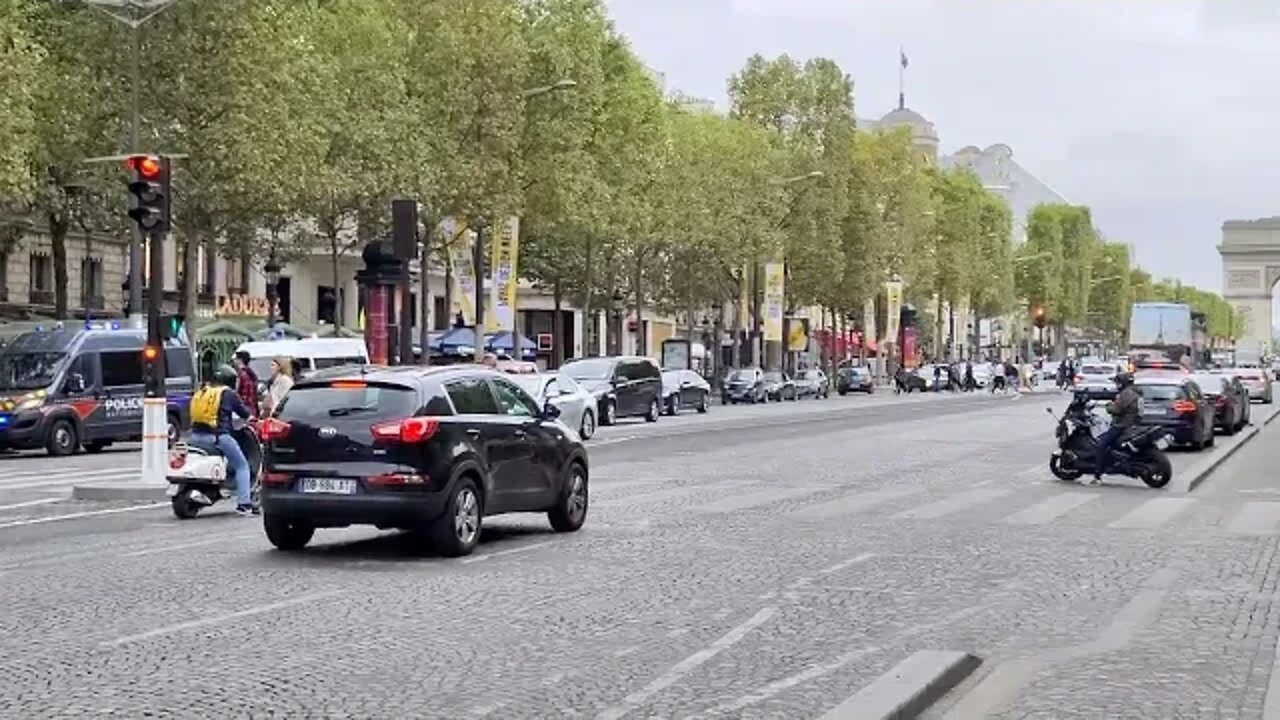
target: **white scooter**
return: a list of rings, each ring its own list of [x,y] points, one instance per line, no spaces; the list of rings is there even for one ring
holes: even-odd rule
[[[236,494],[234,476],[229,472],[227,460],[215,447],[178,441],[169,449],[167,477],[169,485],[167,493],[170,498],[174,515],[180,519],[193,519],[204,509],[223,499],[234,498]],[[263,462],[262,446],[255,425],[236,422],[231,433],[248,461],[253,502],[257,505]]]

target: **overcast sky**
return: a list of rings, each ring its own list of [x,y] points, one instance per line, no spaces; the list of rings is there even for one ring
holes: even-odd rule
[[[1280,215],[1280,0],[606,0],[612,16],[646,64],[666,74],[668,88],[726,103],[725,81],[750,54],[832,57],[854,79],[857,116],[877,118],[895,105],[898,91],[898,47],[903,46],[910,61],[906,81],[907,104],[935,123],[946,153],[967,145],[1009,144],[1017,161],[1075,203],[1092,206],[1096,224],[1108,238],[1133,243],[1140,263],[1158,276],[1171,276],[1208,289],[1221,290],[1221,266],[1216,250],[1223,220]]]

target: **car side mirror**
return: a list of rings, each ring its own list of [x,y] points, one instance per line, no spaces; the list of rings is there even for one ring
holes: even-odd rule
[[[560,408],[549,402],[542,407],[542,419],[547,420],[553,420],[559,418],[561,414]]]
[[[81,393],[86,390],[84,376],[80,373],[71,373],[68,378],[66,388],[68,393],[75,394]]]
[[[571,388],[567,387],[563,387],[559,389],[559,394],[562,396],[566,396],[575,394],[575,391]]]

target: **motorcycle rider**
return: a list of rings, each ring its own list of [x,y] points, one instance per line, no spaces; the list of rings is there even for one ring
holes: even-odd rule
[[[1112,450],[1128,430],[1138,423],[1141,413],[1141,396],[1134,385],[1133,375],[1127,372],[1121,372],[1116,375],[1115,380],[1118,390],[1116,397],[1105,407],[1111,418],[1111,426],[1096,439],[1096,452],[1094,482],[1100,482],[1108,467]]]
[[[237,371],[228,365],[221,365],[215,370],[212,380],[208,380],[192,397],[190,404],[193,442],[216,447],[226,459],[229,467],[234,474],[237,496],[236,514],[248,517],[258,514],[259,510],[253,505],[251,492],[249,463],[242,449],[232,434],[232,414],[247,420],[252,417],[252,412],[241,399],[236,390],[239,377]]]

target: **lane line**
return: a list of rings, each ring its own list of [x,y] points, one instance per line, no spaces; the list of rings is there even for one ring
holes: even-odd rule
[[[830,490],[830,487],[811,486],[813,487],[797,487],[764,489],[737,495],[733,495],[692,507],[693,512],[703,514],[713,514],[743,511],[766,505],[770,505]]]
[[[0,484],[0,491],[8,491],[58,486],[89,485],[105,482],[115,482],[127,480],[137,480],[140,476],[140,472],[125,472],[127,473],[99,474],[82,478],[77,478],[57,480],[46,480],[25,482],[14,484]]]
[[[151,509],[169,509],[169,504],[153,503],[147,504],[91,511],[9,522],[0,524],[0,529],[28,526],[91,517],[141,511]]]
[[[895,487],[870,491],[856,491],[830,501],[798,509],[790,513],[791,516],[808,520],[820,520],[855,514],[904,498],[923,492],[924,488],[912,487],[903,488]]]
[[[216,544],[234,540],[246,539],[262,536],[259,532],[223,535],[208,539],[147,549],[122,554],[120,557],[129,558],[143,557],[150,555]]]
[[[642,689],[626,696],[620,704],[606,709],[597,716],[597,720],[618,720],[647,701],[656,694],[680,681],[684,677],[725,650],[739,642],[753,630],[767,622],[776,614],[777,608],[767,606],[745,622],[736,627],[707,647],[689,656],[675,665]]]
[[[63,501],[63,498],[53,497],[16,503],[7,505],[0,505],[0,511],[4,511],[30,507],[54,503]]]
[[[1010,494],[1012,490],[998,489],[978,489],[956,493],[946,498],[895,514],[891,519],[936,519],[980,505]]]
[[[99,643],[100,647],[110,648],[197,628],[223,623],[233,620],[271,612],[339,595],[343,591],[326,591],[250,608],[220,616],[206,617],[182,623],[158,628],[138,634],[120,637]]]
[[[459,562],[462,564],[468,564],[480,562],[488,560],[492,558],[497,558],[530,551],[551,545],[554,541],[543,541],[515,548],[464,558]]]
[[[820,575],[828,575],[848,568],[854,565],[860,564],[869,560],[876,556],[872,553],[864,553],[818,571]]]

